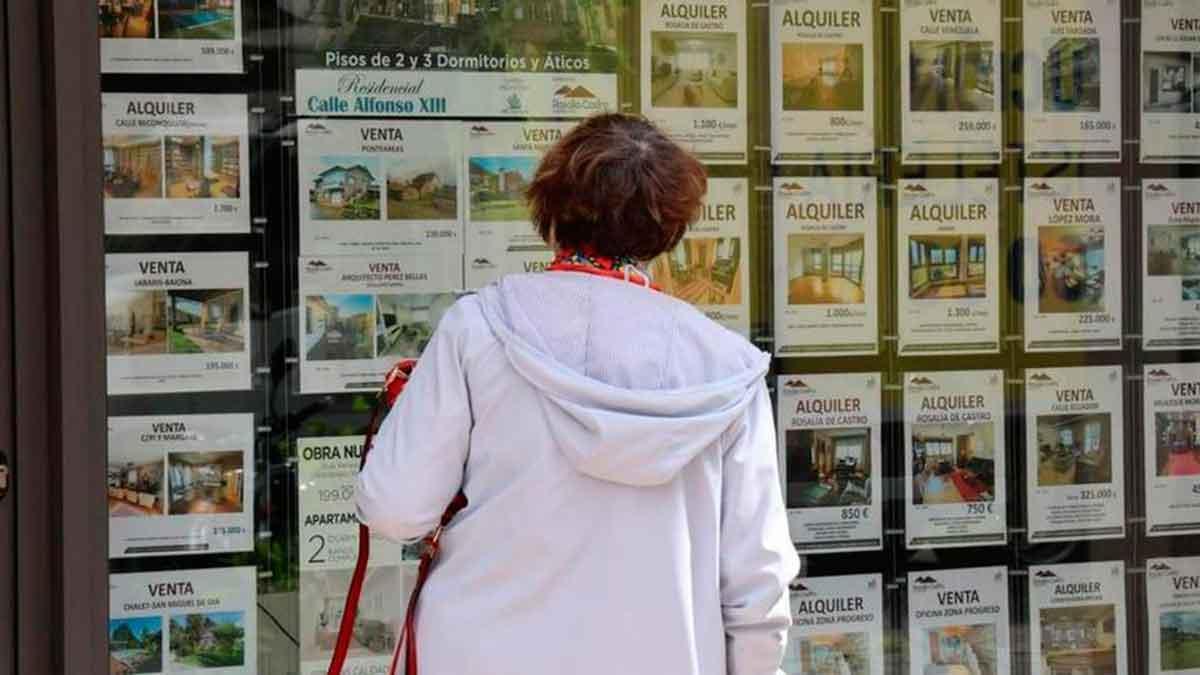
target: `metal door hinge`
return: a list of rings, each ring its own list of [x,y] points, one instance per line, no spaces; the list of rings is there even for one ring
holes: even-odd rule
[[[0,451],[0,500],[2,500],[6,495],[9,489],[10,475],[7,456],[3,451]]]

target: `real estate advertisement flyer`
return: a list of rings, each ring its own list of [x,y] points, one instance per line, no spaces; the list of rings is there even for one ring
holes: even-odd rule
[[[106,279],[106,320],[107,390],[109,395],[238,390],[251,389],[249,258],[247,252],[185,253],[159,253],[108,254],[105,259]]]
[[[996,353],[1000,349],[1000,277],[998,261],[1003,254],[999,249],[999,182],[992,178],[900,180],[897,185],[898,203],[897,294],[900,354]]]
[[[1123,375],[1120,365],[1068,368],[1028,369],[1025,376],[1027,529],[1030,543],[1124,537],[1125,532],[1125,491],[1123,413]]]
[[[108,418],[108,444],[106,488],[109,518],[109,558],[203,554],[251,550],[253,546],[253,501],[255,442],[253,414],[223,414],[215,415],[170,415]]]
[[[1023,0],[1024,153],[1027,162],[1119,162],[1121,158],[1121,0]]]
[[[399,360],[418,357],[429,341],[438,323],[456,300],[459,281],[453,270],[426,255],[357,257],[341,256],[299,258],[299,289],[303,309],[299,316],[300,362],[300,393],[339,393],[361,391],[378,391],[388,370]]]
[[[1200,673],[1200,557],[1174,557],[1170,558],[1150,558],[1146,560],[1146,594],[1148,638],[1146,673],[1157,675],[1170,673],[1175,675]]]
[[[1122,342],[1121,191],[1119,178],[1025,178],[1024,195],[1024,338],[1027,351],[1074,351],[1120,349]]]
[[[708,0],[704,2],[679,2],[672,0],[646,0],[642,3],[641,40],[641,112],[674,140],[709,164],[744,164],[747,160],[747,92],[746,3],[738,0]]]
[[[291,39],[289,52],[295,64],[296,113],[301,116],[466,117],[542,117],[581,118],[600,112],[617,110],[617,74],[621,61],[619,42],[627,4],[618,0],[564,0],[560,2],[362,2],[358,0],[328,0],[321,2],[297,2],[288,33]]]
[[[192,2],[184,0],[147,0],[143,2],[124,2],[120,0],[98,0],[101,73],[156,73],[187,74],[210,73],[243,73],[242,21],[241,0],[208,0],[204,2]]]
[[[479,288],[508,273],[541,272],[551,261],[554,254],[532,226],[524,192],[534,176],[538,165],[548,149],[573,127],[573,123],[553,122],[480,122],[464,125],[465,174],[467,178],[465,212],[465,284],[468,289]]]
[[[776,356],[877,355],[879,339],[877,183],[875,177],[775,177],[774,182],[774,260],[775,350]]]
[[[882,674],[884,670],[882,587],[882,579],[879,573],[841,576],[796,578],[790,585],[790,603],[793,623],[788,632],[787,644],[781,672],[791,675],[818,673]]]
[[[383,120],[313,120],[298,121],[300,248],[301,255],[368,255],[409,253],[435,257],[444,265],[461,267],[462,248],[460,194],[462,163],[460,124],[454,122]]]
[[[1200,55],[1200,23],[1195,15],[1196,7],[1192,0],[1142,0],[1140,21],[1141,39],[1141,59],[1140,98],[1141,106],[1140,161],[1144,163],[1191,163],[1200,161],[1200,99],[1193,92]]]
[[[109,574],[109,617],[107,629],[110,673],[140,673],[168,675],[203,672],[209,675],[251,675],[258,672],[257,653],[257,579],[255,566],[169,570],[160,572]]]
[[[995,164],[1000,162],[1002,69],[1001,64],[1001,4],[999,0],[903,0],[900,10],[902,157],[903,164]]]
[[[1142,242],[1145,259],[1142,276],[1142,343],[1145,350],[1176,350],[1200,347],[1200,179],[1143,179],[1141,187],[1142,223]]]
[[[908,468],[905,535],[908,549],[1000,545],[1007,542],[1004,377],[1001,370],[906,373],[904,396],[905,445]]]
[[[780,468],[791,536],[797,550],[800,554],[813,554],[882,549],[881,454],[882,395],[881,378],[878,373],[848,373],[829,375],[782,375],[778,377],[778,421]]]
[[[358,526],[354,496],[363,440],[362,436],[297,438],[298,476],[298,531],[300,562],[299,598],[301,675],[325,675],[337,636],[345,600],[358,553]],[[386,672],[403,622],[407,596],[417,575],[414,563],[404,563],[406,547],[374,535],[356,623],[343,673],[364,675]]]
[[[1143,439],[1147,536],[1156,536],[1200,533],[1200,363],[1182,364],[1148,364],[1144,366],[1144,396]]]
[[[248,232],[250,226],[247,97],[243,95],[106,93],[102,95],[103,172],[105,234],[195,234]]]
[[[1125,568],[1123,561],[1107,561],[1029,567],[1030,600],[1030,648],[1033,672],[1044,674],[1067,672],[1104,673],[1110,675],[1127,675]]]
[[[749,338],[750,327],[749,210],[749,183],[747,178],[727,178],[709,177],[708,190],[699,220],[689,226],[687,233],[677,246],[651,263],[649,270],[654,281],[665,292],[694,305],[711,319]]]
[[[907,578],[910,673],[1010,673],[1011,650],[1009,636],[1008,573],[1004,565],[973,568],[909,572]]]
[[[875,29],[874,0],[785,0],[770,3],[771,39],[772,158],[775,164],[873,164],[875,160]]]

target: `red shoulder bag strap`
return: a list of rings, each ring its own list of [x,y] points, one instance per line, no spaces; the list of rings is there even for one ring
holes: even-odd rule
[[[436,529],[424,538],[417,576],[409,601],[403,626],[391,663],[389,674],[395,675],[401,651],[405,652],[405,675],[417,675],[416,613],[419,597],[439,551],[441,534],[456,513],[468,505],[465,495],[460,491],[446,508]],[[335,645],[328,670],[328,675],[341,675],[353,635],[358,606],[370,553],[370,533],[366,525],[360,523],[358,535],[359,542],[357,560],[347,594]],[[371,414],[360,460],[360,471],[365,462],[384,412],[392,406],[404,389],[416,361],[410,358],[397,363],[388,374]]]

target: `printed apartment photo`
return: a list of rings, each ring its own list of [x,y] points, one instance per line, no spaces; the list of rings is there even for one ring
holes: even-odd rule
[[[244,291],[240,289],[189,289],[185,290],[171,290],[166,293],[167,313],[170,329],[168,352],[174,354],[241,353],[245,348],[247,319],[244,304]]]
[[[1145,51],[1143,56],[1141,86],[1142,90],[1142,112],[1155,113],[1189,113],[1193,111],[1194,94],[1193,89],[1193,55],[1188,52],[1163,52]]]
[[[782,104],[785,111],[862,111],[864,107],[864,52],[862,44],[823,43],[784,43],[782,47]]]
[[[849,235],[787,235],[788,279],[788,305],[859,304],[865,303],[864,280],[864,239],[862,235],[853,234]]]
[[[166,198],[192,198],[203,199],[220,198],[237,199],[240,193],[240,164],[239,139],[235,136],[166,136],[165,141]]]
[[[436,293],[432,294],[383,294],[376,297],[376,355],[380,357],[405,358],[416,358],[423,352],[440,320],[455,302],[455,295],[451,293]]]
[[[240,611],[183,614],[170,617],[169,640],[172,671],[187,669],[215,669],[245,666],[245,613]]]
[[[163,39],[185,39],[230,40],[236,38],[235,4],[234,0],[156,0],[158,8],[158,38]]]
[[[468,56],[510,54],[539,58],[553,53],[586,59],[592,72],[614,72],[619,59],[617,46],[626,4],[620,0],[599,0],[560,2],[453,0],[438,2],[403,0],[372,0],[368,2],[337,0],[314,2],[307,0],[285,0],[279,5],[295,17],[296,38],[312,44],[310,49],[319,52],[329,49],[358,48],[368,45],[385,49],[397,47],[407,54],[445,54],[451,56]]]
[[[984,235],[914,235],[909,237],[909,296],[914,300],[980,298],[986,297],[986,240]]]
[[[1111,414],[1105,413],[1084,415],[1038,415],[1036,421],[1036,433],[1038,448],[1037,486],[1085,485],[1112,482]]]
[[[738,104],[738,87],[739,67],[737,34],[733,32],[695,32],[651,31],[651,85],[652,105],[656,108],[704,108],[717,109],[736,108]]]
[[[106,471],[108,510],[110,517],[130,517],[159,516],[165,513],[164,490],[164,464],[161,458],[149,460],[123,457],[121,449],[114,446],[109,449],[108,462]]]
[[[976,624],[972,625],[950,625],[927,629],[924,636],[928,643],[928,662],[923,664],[922,675],[998,675],[998,659],[996,639],[996,628],[994,624]]]
[[[468,159],[470,220],[479,222],[522,221],[530,220],[529,209],[524,197],[524,191],[532,180],[540,158],[529,156],[478,156]]]
[[[912,429],[912,457],[913,503],[917,505],[951,504],[969,502],[989,502],[995,500],[995,459],[997,450],[994,446],[994,423],[988,422],[980,424],[915,424]]]
[[[800,673],[818,675],[872,675],[870,669],[870,646],[868,633],[860,632],[843,632],[803,636],[789,640],[783,663],[783,671],[787,673]]]
[[[1146,272],[1150,276],[1200,276],[1200,226],[1188,225],[1148,225],[1148,248]]]
[[[124,199],[133,198],[146,199],[163,197],[163,140],[160,136],[142,135],[110,135],[103,138],[104,194],[105,199]]]
[[[156,37],[155,0],[98,0],[98,12],[99,34],[100,38],[117,39],[147,39]]]
[[[314,220],[378,220],[380,216],[380,167],[378,158],[360,156],[327,155],[319,157],[315,168],[309,174],[309,217]]]
[[[458,216],[458,181],[455,166],[460,159],[447,154],[442,156],[401,157],[390,160],[386,168],[387,204],[387,220],[455,220]]]
[[[1061,673],[1088,673],[1092,675],[1115,675],[1117,671],[1117,643],[1115,606],[1111,603],[1058,608],[1039,609],[1041,632],[1041,664],[1034,664],[1040,673],[1050,674]]]
[[[109,675],[130,675],[159,673],[163,671],[162,645],[163,635],[162,620],[158,615],[144,617],[116,618],[108,620],[108,633]]]
[[[108,356],[129,356],[159,354],[167,353],[168,336],[167,295],[164,291],[137,291],[115,292],[110,291],[107,298],[106,315],[106,344]]]
[[[1105,237],[1103,228],[1083,226],[1044,226],[1038,228],[1038,280],[1039,288],[1038,313],[1078,313],[1103,311],[1105,307]]]
[[[310,295],[305,298],[305,316],[304,347],[307,359],[312,361],[368,359],[374,357],[374,297],[369,294],[326,294],[322,295]]]
[[[1076,113],[1099,112],[1101,108],[1101,62],[1100,55],[1101,41],[1097,38],[1063,37],[1045,38],[1043,45],[1044,57],[1042,63],[1043,113],[1066,112]]]
[[[175,515],[218,514],[241,513],[244,509],[243,451],[199,452],[172,452],[167,454],[168,496],[168,514]]]
[[[871,462],[870,428],[837,428],[810,430],[787,430],[785,434],[786,488],[787,508],[792,509],[869,504],[871,500],[871,475],[873,468]]]
[[[395,648],[409,592],[415,579],[415,567],[407,565],[382,565],[368,567],[362,588],[358,613],[347,658],[388,657]],[[304,571],[300,572],[300,619],[299,636],[301,661],[328,661],[336,642],[347,592],[353,569],[336,569],[334,570]]]
[[[684,239],[671,251],[662,255],[652,263],[650,273],[664,292],[690,303],[704,305],[738,305],[742,303],[742,275],[747,272],[740,267],[742,241],[741,237],[723,237],[715,238],[695,237]]]
[[[1162,672],[1183,671],[1193,671],[1200,668],[1200,612],[1183,610],[1162,612],[1159,617],[1160,667]]]
[[[968,112],[991,111],[996,110],[995,87],[995,65],[993,61],[993,43],[989,41],[945,41],[915,40],[911,43],[909,68],[910,78],[910,110],[914,112]]]
[[[1200,475],[1200,411],[1187,411],[1185,412],[1159,412],[1154,415],[1155,454],[1156,476],[1161,477],[1188,476]]]

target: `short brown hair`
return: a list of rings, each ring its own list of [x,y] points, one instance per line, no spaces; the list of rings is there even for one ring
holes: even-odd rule
[[[526,192],[534,225],[543,239],[565,249],[584,249],[601,256],[627,256],[646,261],[674,248],[698,214],[708,185],[704,165],[643,117],[625,114],[603,114],[589,118],[570,131],[547,152]]]

